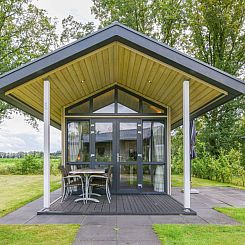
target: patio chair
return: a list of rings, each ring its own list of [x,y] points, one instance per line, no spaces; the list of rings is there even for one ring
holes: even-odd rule
[[[71,195],[75,187],[76,188],[81,187],[82,191],[82,195],[79,195],[83,197],[85,196],[84,188],[83,179],[80,175],[69,175],[69,170],[63,166],[59,166],[59,168],[62,174],[63,192],[61,202],[62,202],[70,195]]]
[[[91,175],[89,178],[89,196],[93,195],[96,193],[92,193],[93,187],[104,187],[105,189],[107,198],[109,203],[110,203],[111,199],[110,189],[109,188],[110,182],[112,171],[112,167],[110,166],[107,173],[106,173],[102,175]]]

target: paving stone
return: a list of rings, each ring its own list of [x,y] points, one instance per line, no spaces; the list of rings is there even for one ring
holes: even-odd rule
[[[116,241],[117,239],[117,230],[113,228],[117,227],[116,226],[100,225],[82,225],[78,232],[76,239],[76,241]]]
[[[75,245],[117,245],[117,241],[107,241],[105,242],[106,241],[101,241],[95,240],[97,241],[90,241],[92,240],[88,241],[78,241],[80,240],[76,241],[72,244]]]
[[[119,241],[118,240],[117,245],[159,245],[161,244],[160,241],[145,241],[139,240],[141,241]]]
[[[150,216],[150,218],[152,222],[152,224],[184,224],[185,222],[183,218],[183,215],[163,215],[161,216]]]
[[[158,239],[151,227],[139,227],[130,226],[126,227],[119,227],[119,229],[117,233],[117,239],[120,241],[158,241]]]
[[[116,215],[110,216],[112,215],[100,215],[102,216],[94,215],[86,215],[82,223],[84,225],[112,225],[110,226],[116,225],[117,221],[117,217]]]
[[[118,215],[117,218],[117,225],[121,227],[124,226],[151,226],[152,224],[152,220],[151,222],[150,216],[146,215]]]

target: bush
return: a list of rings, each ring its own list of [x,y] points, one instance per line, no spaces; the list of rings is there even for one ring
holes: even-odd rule
[[[232,183],[232,184],[245,186],[245,169],[241,161],[242,157],[240,151],[232,149],[227,153],[223,150],[220,151],[218,157],[216,158],[212,156],[206,151],[204,147],[203,147],[201,152],[198,155],[198,157],[192,160],[192,175],[196,177],[205,179],[214,180],[225,183]],[[183,161],[179,155],[173,155],[172,158],[172,170],[173,174],[183,174]]]
[[[20,175],[29,174],[43,174],[43,159],[39,157],[37,157],[33,155],[28,155],[24,158],[20,159],[0,159],[0,175],[17,174],[22,174]],[[51,159],[50,166],[50,173],[54,175],[58,175],[60,172],[58,168],[58,166],[60,163],[60,159]]]
[[[43,171],[43,165],[41,161],[39,159],[32,155],[28,155],[26,156],[25,156],[24,160],[20,162],[17,164],[17,168],[18,174],[41,174]]]

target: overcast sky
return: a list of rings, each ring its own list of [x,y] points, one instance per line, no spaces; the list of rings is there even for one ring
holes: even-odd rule
[[[39,131],[34,129],[24,121],[24,117],[19,115],[15,115],[12,119],[5,119],[3,123],[0,124],[0,152],[7,152],[30,151],[34,150],[43,151],[43,124],[41,121],[39,124]],[[73,15],[76,19],[83,22],[94,21],[94,17],[91,15],[90,8],[92,4],[92,0],[33,0],[33,3],[40,8],[47,9],[49,17],[56,17],[59,21],[59,26],[62,19],[69,15]],[[51,152],[55,151],[60,150],[60,131],[54,128],[51,128]]]

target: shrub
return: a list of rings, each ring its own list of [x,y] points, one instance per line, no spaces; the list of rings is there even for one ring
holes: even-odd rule
[[[43,171],[43,165],[41,161],[39,159],[32,155],[28,155],[26,156],[25,156],[24,160],[18,163],[17,166],[17,170],[19,174],[41,174]]]

